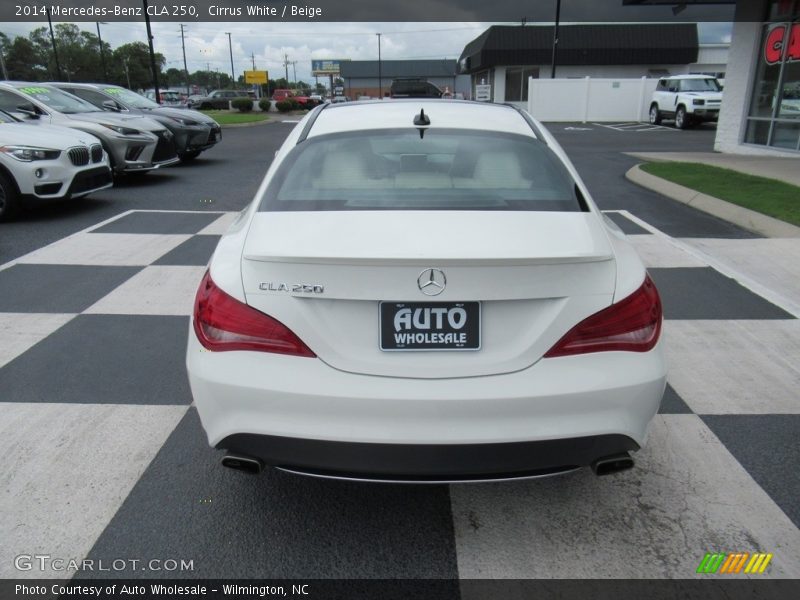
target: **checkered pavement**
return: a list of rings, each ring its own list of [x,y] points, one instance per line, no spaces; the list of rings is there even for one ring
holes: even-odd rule
[[[14,570],[14,555],[42,553],[67,559],[168,558],[194,560],[194,572],[169,574],[187,577],[396,577],[691,578],[705,552],[761,551],[775,553],[765,577],[800,577],[800,401],[800,316],[793,282],[766,278],[742,257],[741,243],[771,256],[763,244],[779,240],[674,240],[624,210],[608,213],[638,248],[661,292],[665,308],[665,340],[670,367],[669,386],[645,449],[637,454],[635,470],[599,479],[586,470],[559,478],[483,485],[403,486],[321,481],[271,471],[257,479],[219,468],[216,451],[208,448],[192,402],[183,363],[193,294],[216,243],[235,213],[130,211],[0,266],[0,454],[6,459],[0,474],[0,577],[63,577],[64,573]],[[127,571],[113,575],[154,577],[160,573]],[[794,244],[786,250],[798,258],[800,251]]]

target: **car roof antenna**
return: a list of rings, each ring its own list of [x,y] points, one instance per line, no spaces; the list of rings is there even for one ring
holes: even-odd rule
[[[431,122],[429,117],[424,113],[424,109],[421,109],[419,114],[414,117],[413,124],[418,127],[418,130],[420,134],[420,138],[424,139],[425,127],[430,126]]]

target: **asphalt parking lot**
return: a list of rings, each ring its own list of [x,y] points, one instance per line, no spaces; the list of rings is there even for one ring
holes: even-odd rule
[[[550,128],[570,156],[602,209],[631,236],[662,293],[670,374],[663,406],[633,470],[600,479],[587,470],[556,478],[499,484],[432,486],[373,485],[315,480],[271,471],[257,478],[220,468],[216,450],[208,449],[188,388],[183,360],[192,298],[214,244],[236,212],[249,203],[276,149],[295,124],[276,123],[225,130],[222,142],[194,163],[133,179],[75,204],[44,207],[0,227],[0,445],[5,460],[0,491],[0,577],[65,577],[63,572],[15,569],[15,556],[40,553],[62,558],[192,560],[194,569],[169,572],[168,576],[198,578],[692,578],[706,552],[767,552],[775,554],[765,578],[800,578],[800,402],[800,317],[779,301],[781,290],[750,285],[724,257],[770,240],[627,183],[623,173],[637,162],[625,151],[711,151],[714,128],[637,130],[584,124],[553,124]],[[113,572],[82,572],[79,577],[161,577],[166,573],[129,565]]]

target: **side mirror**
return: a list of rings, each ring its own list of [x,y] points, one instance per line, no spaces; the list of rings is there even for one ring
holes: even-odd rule
[[[120,109],[116,102],[110,99],[103,101],[102,105],[102,109],[114,112],[120,112]]]
[[[25,115],[29,118],[34,119],[39,119],[40,116],[36,109],[33,105],[17,105],[17,111]]]

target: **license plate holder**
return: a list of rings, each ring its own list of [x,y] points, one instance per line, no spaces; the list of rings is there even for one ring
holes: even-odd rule
[[[382,351],[476,351],[481,349],[481,303],[477,301],[463,302],[396,302],[382,301],[379,306],[379,346]]]

